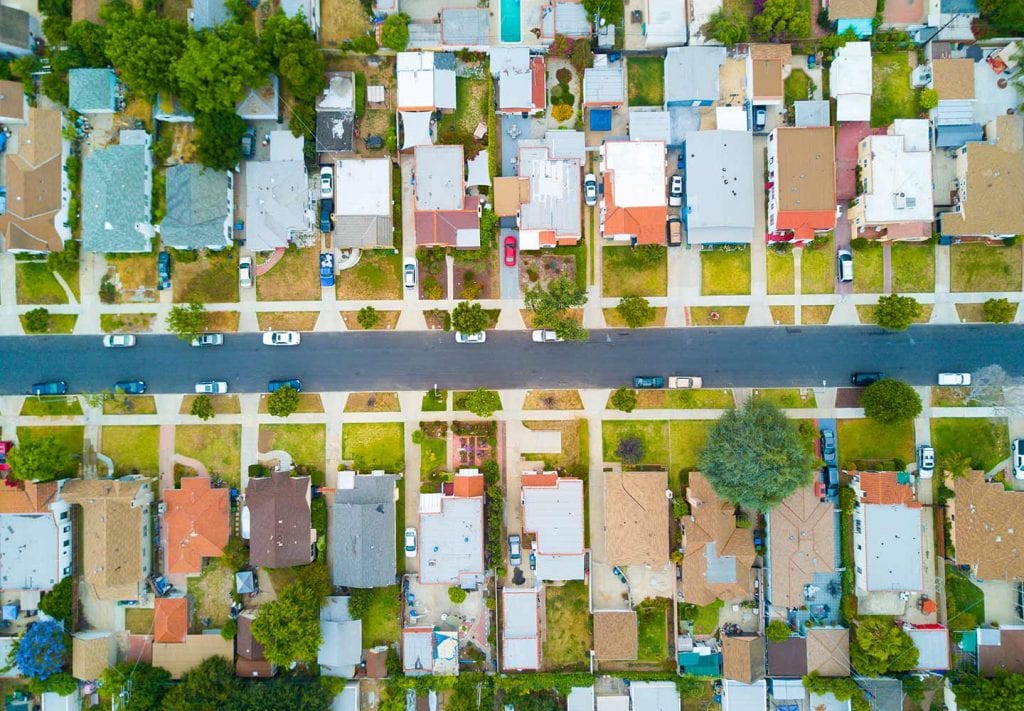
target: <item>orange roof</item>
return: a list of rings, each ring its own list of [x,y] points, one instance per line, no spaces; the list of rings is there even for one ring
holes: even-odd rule
[[[649,207],[626,207],[609,206],[605,221],[605,234],[627,234],[636,235],[638,244],[663,244],[665,240],[665,225],[667,217],[667,208],[663,206]]]
[[[38,483],[27,481],[21,482],[6,478],[0,486],[0,513],[5,514],[40,513],[47,511],[47,507],[53,500],[57,492],[58,483],[54,481]]]
[[[165,491],[163,497],[166,504],[165,525],[167,533],[167,572],[188,574],[201,572],[203,557],[220,557],[228,541],[229,527],[229,493],[227,489],[215,489],[210,487],[210,479],[205,477],[188,477],[181,480],[180,489]]]
[[[474,475],[458,475],[454,477],[454,481],[453,496],[460,497],[470,498],[483,496],[484,492],[484,475],[476,474]]]
[[[552,487],[557,485],[558,477],[557,473],[533,473],[522,475],[521,482],[521,487]]]
[[[792,230],[797,239],[813,239],[816,231],[822,231],[835,228],[835,211],[784,211],[780,210],[777,215],[776,222],[776,229],[780,231]]]
[[[899,484],[897,472],[889,472],[850,472],[851,477],[856,476],[859,480],[859,487],[862,492],[861,502],[867,504],[901,504],[910,507],[920,507],[920,503],[915,501],[913,490],[909,484]]]
[[[187,598],[181,598],[157,598],[155,603],[154,626],[154,642],[163,643],[184,643],[188,629],[188,607]]]
[[[533,56],[530,61],[531,73],[531,83],[533,108],[540,111],[546,107],[546,80],[545,63],[543,57],[539,56]]]

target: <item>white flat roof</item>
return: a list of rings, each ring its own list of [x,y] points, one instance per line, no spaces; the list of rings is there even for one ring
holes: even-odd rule
[[[666,188],[665,143],[659,142],[608,141],[604,145],[604,170],[613,172],[612,176],[613,198],[615,205],[621,207],[660,207],[666,205]]]
[[[595,705],[595,696],[593,687],[573,687],[570,691],[567,697],[567,711],[594,711]]]
[[[686,165],[686,206],[684,212],[687,229],[687,239],[691,244],[722,243],[750,243],[753,237],[755,223],[753,181],[753,135],[746,131],[717,131],[687,132],[684,150]]]
[[[747,711],[764,708],[767,696],[767,685],[764,679],[752,684],[746,684],[726,679],[723,682],[723,694],[722,707],[724,711]]]
[[[629,688],[633,709],[642,709],[646,711],[680,711],[680,698],[678,690],[674,682],[665,681],[661,682],[647,682],[633,681]]]
[[[523,486],[522,491],[524,518],[523,522],[524,530],[534,533],[536,538],[535,548],[539,553],[554,554],[582,554],[584,545],[583,516],[583,483],[580,479],[559,478],[555,486]]]
[[[837,121],[870,121],[870,99],[872,92],[872,63],[869,42],[852,42],[837,50],[830,72],[830,94],[837,98]]]
[[[474,586],[483,576],[483,503],[481,498],[444,497],[440,502],[441,506],[440,512],[435,514],[425,513],[424,503],[421,497],[420,534],[419,549],[421,582]]]
[[[437,145],[439,146],[418,146],[415,150],[415,209],[420,210],[462,210],[465,203],[465,192],[464,183],[465,167],[462,146]]]
[[[434,108],[434,52],[400,52],[397,56],[397,109]]]
[[[932,182],[932,154],[927,148],[927,138],[925,138],[925,150],[906,151],[905,137],[897,135],[869,136],[871,156],[871,193],[863,195],[866,221],[870,224],[911,221],[932,221],[934,217]],[[923,122],[927,133],[927,120]]]
[[[922,533],[922,509],[898,505],[864,504],[864,530],[866,542],[866,590],[871,591],[918,591],[923,589],[921,532]]]
[[[871,102],[871,95],[857,94],[836,95],[837,102],[836,117],[837,122],[865,122],[870,120]]]
[[[502,47],[498,46],[489,48],[491,73],[498,81],[499,108],[527,108],[532,106],[532,74],[530,64],[530,50],[526,47]]]
[[[382,216],[391,216],[391,159],[345,159],[337,161],[335,172],[335,193],[338,197],[335,209],[335,215]]]
[[[55,519],[51,513],[33,514],[0,514],[0,589],[19,590],[48,590],[58,583],[62,577],[58,553],[60,549],[59,533]]]
[[[918,663],[915,669],[930,671],[944,671],[950,669],[950,643],[948,630],[944,628],[938,629],[916,629],[907,627],[906,631],[919,651]]]
[[[647,14],[645,27],[646,41],[646,47],[664,47],[684,44],[687,40],[686,33],[686,12],[683,0],[647,0]]]
[[[527,588],[503,588],[502,593],[503,619],[502,641],[503,655],[502,666],[507,669],[538,669],[540,664],[539,617],[539,590]]]

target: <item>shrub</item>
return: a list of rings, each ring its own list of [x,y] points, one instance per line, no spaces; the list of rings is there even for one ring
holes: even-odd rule
[[[567,84],[571,81],[572,77],[572,72],[568,68],[562,67],[557,70],[555,74],[558,84]]]
[[[562,104],[558,104],[553,107],[551,113],[553,119],[559,122],[563,122],[569,120],[573,114],[573,109],[571,105]]]
[[[24,329],[30,333],[43,333],[49,328],[50,314],[46,308],[39,307],[31,310],[24,314]]]
[[[637,394],[635,390],[627,387],[620,387],[612,393],[610,400],[610,405],[614,408],[628,413],[633,411],[636,407],[637,403]]]
[[[769,641],[778,643],[786,641],[792,633],[792,631],[788,624],[780,620],[773,620],[767,625],[765,635]]]
[[[452,603],[457,604],[463,603],[467,597],[467,593],[463,588],[453,586],[448,589],[448,595]]]
[[[615,453],[624,463],[631,464],[636,464],[642,461],[645,453],[645,445],[641,438],[634,436],[622,437],[616,448]]]

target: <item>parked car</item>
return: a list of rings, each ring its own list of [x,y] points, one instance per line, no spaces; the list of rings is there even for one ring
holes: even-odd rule
[[[330,166],[320,166],[320,195],[322,199],[333,199],[333,189],[334,177],[333,168]]]
[[[301,337],[299,333],[295,331],[267,331],[263,336],[262,341],[264,345],[273,346],[295,346],[299,345],[301,341]]]
[[[937,379],[938,386],[970,386],[972,381],[971,373],[939,373]]]
[[[165,251],[161,251],[158,256],[158,290],[164,290],[170,288],[171,284],[171,256],[169,252]]]
[[[837,452],[835,431],[830,428],[820,429],[820,447],[822,460],[827,464],[832,465],[837,464]]]
[[[512,567],[520,567],[522,563],[521,554],[521,537],[518,535],[512,535],[508,537],[509,555],[509,561]]]
[[[682,244],[682,222],[679,217],[671,216],[666,222],[667,242],[669,246],[678,246]]]
[[[838,496],[839,482],[838,466],[830,465],[824,468],[822,472],[822,477],[827,497],[832,498]]]
[[[934,449],[928,445],[922,445],[918,447],[917,454],[918,473],[922,479],[929,479],[933,477],[935,462],[935,456]]]
[[[686,376],[670,375],[668,379],[668,388],[673,389],[698,389],[702,387],[702,378],[698,376]]]
[[[108,348],[131,347],[135,346],[136,342],[136,336],[131,334],[111,334],[105,336],[103,339],[103,345]]]
[[[196,337],[191,340],[191,345],[194,347],[219,346],[224,344],[224,335],[217,333],[205,333]]]
[[[584,178],[583,186],[584,188],[584,198],[586,205],[591,206],[596,205],[598,197],[598,185],[596,177],[593,173],[587,173]]]
[[[322,287],[333,287],[335,284],[335,258],[333,253],[328,252],[320,253],[320,283]]]
[[[373,150],[378,150],[384,147],[384,139],[378,135],[369,135],[365,141],[365,148]]]
[[[683,189],[683,179],[681,175],[677,174],[671,176],[668,202],[669,206],[677,207],[682,205]]]
[[[853,386],[860,387],[866,387],[884,378],[884,374],[880,372],[854,372],[851,377],[851,382]]]
[[[255,128],[250,126],[246,130],[241,139],[243,157],[247,158],[251,158],[254,156],[256,141],[256,133]]]
[[[685,165],[685,152],[679,149],[677,157],[677,170],[682,171]]]
[[[285,379],[281,380],[269,380],[267,389],[268,393],[273,393],[282,388],[286,387],[290,387],[298,392],[302,392],[302,385],[300,379]]]
[[[533,331],[532,336],[533,342],[542,343],[561,342],[564,340],[558,336],[555,330],[549,329],[538,329]]]
[[[761,106],[755,106],[754,111],[753,128],[755,132],[763,132],[766,126],[766,118],[767,116],[765,107]]]
[[[404,538],[404,543],[405,557],[409,558],[416,557],[417,553],[417,533],[415,528],[410,527],[405,529]]]
[[[128,381],[119,381],[114,384],[114,391],[117,393],[121,393],[135,395],[140,395],[145,393],[147,389],[145,382],[140,380],[132,380]]]
[[[239,286],[243,288],[251,288],[253,285],[253,261],[251,257],[247,256],[242,256],[239,261]]]
[[[1024,479],[1024,440],[1020,439],[1013,439],[1011,446],[1011,450],[1013,462],[1014,476],[1017,479]]]
[[[853,282],[853,260],[852,253],[846,249],[837,251],[837,277],[840,282]]]
[[[664,378],[661,376],[636,376],[633,380],[633,387],[639,389],[659,389],[664,387]]]
[[[62,380],[49,381],[33,384],[31,387],[31,394],[35,396],[52,395],[65,395],[68,391],[68,387],[66,382]]]
[[[228,386],[226,381],[220,381],[213,380],[209,381],[200,381],[195,384],[195,392],[199,394],[222,394],[228,392]]]
[[[470,334],[465,334],[461,332],[456,332],[455,339],[457,343],[484,343],[486,340],[486,333],[483,331]]]
[[[415,259],[405,259],[403,267],[403,281],[405,288],[412,289],[416,287],[417,275],[417,269]]]
[[[517,256],[517,242],[515,236],[509,235],[504,238],[504,265],[507,267],[512,267],[516,266]]]
[[[320,199],[319,224],[319,228],[322,233],[330,233],[333,229],[333,199],[329,198]]]

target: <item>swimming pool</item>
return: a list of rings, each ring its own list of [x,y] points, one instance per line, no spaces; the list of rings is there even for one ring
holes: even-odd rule
[[[501,0],[500,35],[501,33],[501,42],[516,43],[521,41],[521,0]]]

